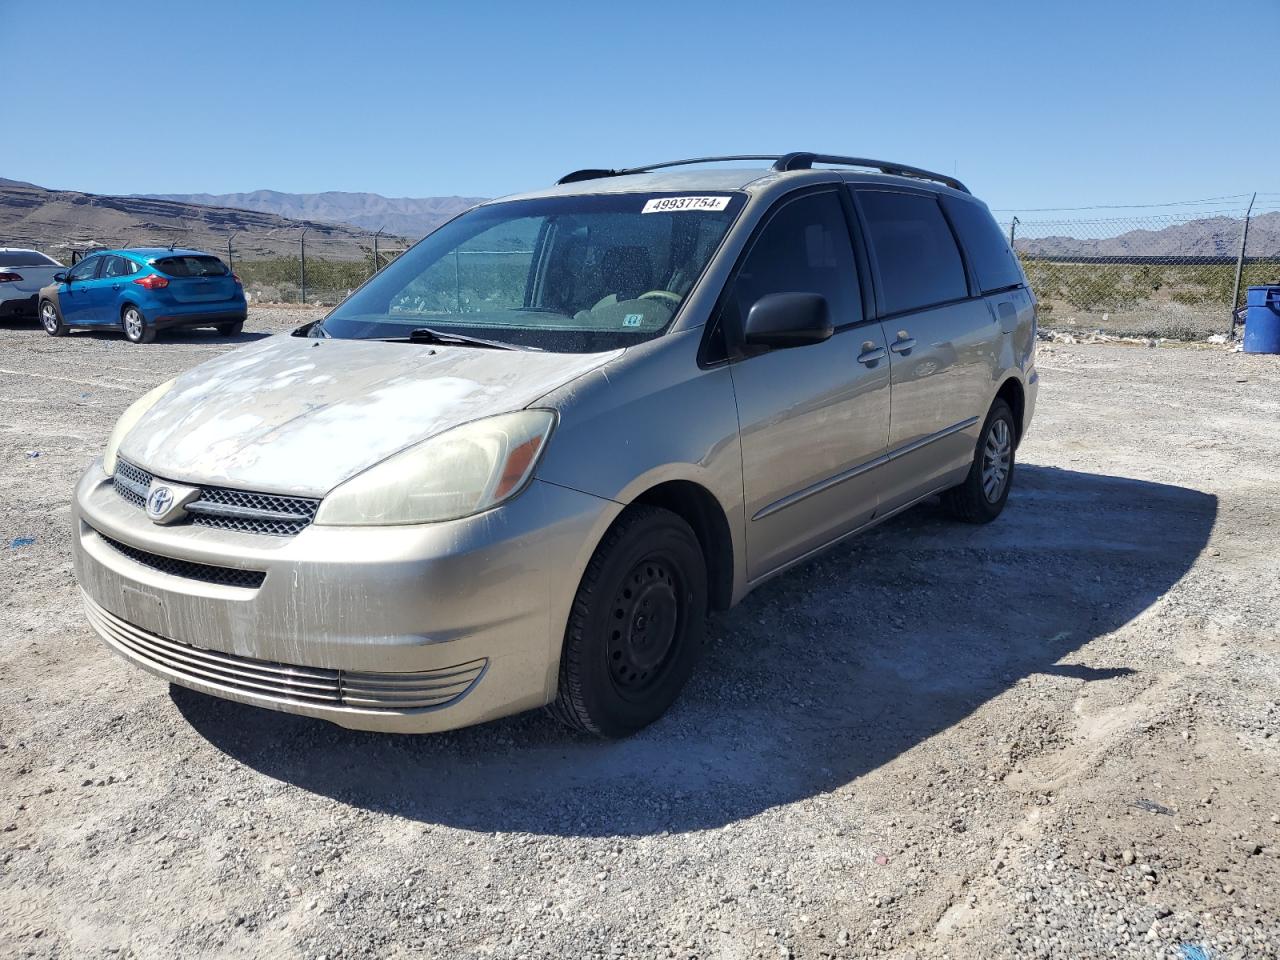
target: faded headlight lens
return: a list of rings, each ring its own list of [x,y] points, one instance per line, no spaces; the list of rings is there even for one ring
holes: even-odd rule
[[[555,414],[545,410],[530,410],[491,417],[456,427],[411,447],[341,484],[323,499],[314,521],[318,525],[391,525],[436,522],[466,517],[497,505],[521,492],[532,473],[555,423]]]
[[[123,439],[138,422],[174,385],[176,377],[156,387],[135,401],[121,416],[110,434],[103,456],[103,468],[108,475],[114,475],[117,459],[118,449]]]

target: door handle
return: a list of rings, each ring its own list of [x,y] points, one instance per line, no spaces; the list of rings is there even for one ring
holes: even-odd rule
[[[896,353],[903,354],[907,353],[916,346],[916,340],[909,336],[908,332],[904,330],[900,330],[897,335],[897,339],[891,344],[889,349]]]
[[[887,356],[886,350],[874,341],[867,340],[862,345],[862,351],[857,357],[857,361],[867,365],[871,365]]]

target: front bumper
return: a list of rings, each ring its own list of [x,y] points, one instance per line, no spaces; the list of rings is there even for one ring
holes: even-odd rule
[[[91,624],[109,646],[132,662],[172,682],[224,698],[325,719],[353,729],[424,733],[469,725],[542,705],[554,697],[564,627],[574,593],[594,546],[622,507],[609,501],[539,481],[505,506],[465,520],[415,526],[351,528],[311,526],[290,538],[206,527],[154,525],[140,509],[119,496],[97,462],[76,487],[72,554]],[[192,578],[200,566],[265,573],[258,587]],[[138,552],[173,563],[140,562]]]

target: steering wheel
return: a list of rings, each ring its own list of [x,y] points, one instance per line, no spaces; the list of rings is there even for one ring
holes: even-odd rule
[[[660,300],[665,299],[674,304],[678,304],[682,299],[681,295],[667,290],[655,289],[642,294],[635,299],[649,299]]]

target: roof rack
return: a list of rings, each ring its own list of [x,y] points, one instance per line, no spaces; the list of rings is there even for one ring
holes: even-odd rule
[[[574,171],[560,178],[556,184],[566,184],[601,178],[645,173],[660,169],[713,162],[773,160],[772,169],[779,172],[810,169],[816,164],[861,167],[877,170],[886,174],[938,182],[965,193],[970,193],[969,189],[956,178],[907,165],[879,160],[804,152],[794,152],[783,155],[736,155],[714,156],[668,161],[621,169],[603,169],[591,168]]]

